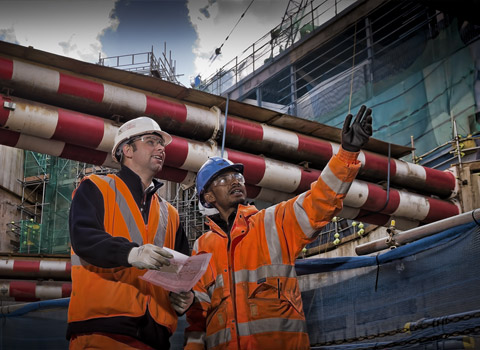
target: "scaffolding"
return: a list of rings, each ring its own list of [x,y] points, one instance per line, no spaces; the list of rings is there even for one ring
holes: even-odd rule
[[[18,180],[22,185],[22,201],[18,208],[20,212],[20,221],[9,223],[9,230],[14,233],[19,241],[18,246],[18,252],[30,254],[68,254],[70,250],[68,219],[72,193],[83,176],[92,172],[99,173],[107,173],[107,168],[90,166],[84,163],[29,151],[25,151],[24,174],[23,179]]]
[[[247,57],[237,57],[221,68],[218,74],[197,87],[202,90],[231,97],[237,100],[338,128],[342,127],[345,116],[364,104],[374,110],[374,134],[377,139],[410,147],[410,138],[414,137],[417,154],[422,154],[451,140],[456,134],[473,135],[480,131],[480,60],[480,27],[452,14],[441,12],[420,2],[410,1],[386,1],[354,21],[349,17],[345,17],[344,28],[330,32],[329,23],[324,23],[323,18],[332,18],[344,11],[357,11],[352,1],[332,1],[312,0],[306,8],[303,1],[290,2],[300,5],[285,16],[281,26],[244,51]],[[296,44],[303,38],[308,51],[294,45],[286,51],[281,46],[294,40]],[[309,34],[301,31],[307,24],[313,28]],[[290,58],[290,64],[285,64],[287,54]],[[257,73],[262,79],[253,79]],[[281,31],[289,27],[291,32]],[[300,35],[294,35],[300,27]],[[360,11],[362,3],[357,2]]]
[[[166,42],[164,44],[164,50],[160,57],[157,58],[154,53],[154,48],[152,47],[150,52],[135,53],[108,57],[102,57],[99,54],[99,65],[111,67],[159,78],[173,83],[180,84],[180,82],[176,79],[182,75],[176,74],[176,61],[172,60],[171,50],[167,56]]]
[[[33,219],[36,222],[41,222],[42,208],[44,201],[44,195],[46,186],[49,180],[49,168],[51,156],[34,152],[25,151],[24,166],[24,178],[18,180],[22,186],[22,202],[19,208],[21,212],[21,217],[20,221]]]
[[[117,172],[117,170],[105,167],[97,166],[29,151],[25,151],[24,178],[18,180],[22,185],[22,201],[18,208],[20,212],[20,220],[7,224],[7,230],[14,238],[14,247],[19,253],[34,254],[68,254],[70,250],[69,228],[68,223],[72,192],[79,184],[83,177],[91,174],[104,175]],[[194,188],[185,189],[179,184],[171,184],[173,188],[172,192],[167,191],[165,199],[176,207],[179,213],[179,217],[188,239],[190,250],[197,238],[205,232],[204,218],[199,210]]]
[[[258,70],[274,61],[276,57],[312,33],[316,29],[339,15],[357,0],[290,0],[280,24],[264,35],[247,48],[216,71],[203,80],[198,76],[194,84],[194,88],[214,94],[225,95],[229,90],[243,79],[254,75]]]
[[[206,232],[207,228],[205,224],[205,218],[200,211],[195,189],[193,188],[184,189],[181,184],[176,184],[176,193],[174,198],[170,201],[177,209],[179,213],[180,221],[182,224],[189,243],[189,248],[191,250],[196,239]]]

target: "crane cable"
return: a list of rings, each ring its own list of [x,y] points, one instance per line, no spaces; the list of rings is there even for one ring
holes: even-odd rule
[[[355,22],[354,33],[353,56],[352,54],[352,70],[350,87],[349,102],[348,110],[348,114],[352,113],[351,112],[351,108],[353,91],[354,74],[355,68],[356,45],[357,36],[356,38],[357,32],[357,22]]]
[[[217,57],[220,53],[221,55],[221,49],[225,43],[229,38],[229,37],[235,29],[248,10],[255,0],[252,0],[248,6],[242,14],[235,25],[225,39],[223,43],[219,47],[215,49],[215,54]]]
[[[255,0],[252,0],[240,17],[235,25],[225,39],[223,43],[219,47],[215,49],[215,59],[220,53],[221,55],[221,49],[225,43],[229,38],[229,37],[238,25],[241,20],[249,9]],[[225,143],[226,130],[228,114],[229,98],[229,94],[227,94],[226,104],[225,115],[224,124],[224,128],[222,137],[221,154],[222,159],[224,155]]]
[[[357,34],[357,20],[354,27],[353,47],[352,64],[352,70],[351,75],[349,101],[348,110],[348,114],[351,114],[351,109],[353,93],[354,76],[355,70],[355,58],[356,54]],[[386,209],[389,203],[390,195],[390,191],[391,169],[391,144],[392,143],[388,142],[388,158],[387,177],[386,200],[382,208],[373,213],[379,213]],[[371,214],[365,214],[360,217],[365,217]]]

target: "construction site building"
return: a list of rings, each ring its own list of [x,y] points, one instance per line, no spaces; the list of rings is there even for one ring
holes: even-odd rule
[[[290,1],[281,23],[212,76],[194,81],[194,90],[178,85],[173,62],[164,53],[162,62],[149,52],[145,61],[137,62],[137,54],[99,59],[98,66],[0,42],[0,82],[3,109],[0,113],[0,159],[5,168],[0,174],[0,225],[3,229],[0,240],[3,268],[0,277],[0,297],[7,302],[68,298],[68,267],[61,265],[55,274],[7,270],[15,260],[69,262],[68,211],[72,193],[85,174],[115,172],[118,167],[109,158],[108,141],[120,124],[141,114],[152,116],[174,137],[159,177],[167,182],[160,194],[177,208],[191,244],[206,230],[193,187],[196,172],[207,157],[225,151],[229,159],[246,164],[247,195],[261,209],[307,190],[340,143],[340,129],[346,114],[355,113],[363,103],[374,110],[374,136],[360,156],[363,166],[346,199],[342,211],[299,256],[297,268],[312,349],[451,349],[478,348],[480,337],[479,259],[480,157],[480,27],[475,15],[478,5],[472,0],[459,7],[447,1],[376,0]],[[80,132],[64,136],[29,124],[25,114],[46,122],[48,116],[70,114]],[[105,91],[121,91],[122,100],[111,94],[104,100],[81,91],[81,86],[100,86]],[[51,87],[48,78],[82,82],[67,94]],[[81,133],[93,119],[101,128],[97,144]],[[11,316],[5,326],[10,333],[1,340],[7,344],[15,339],[16,319]],[[180,334],[175,334],[172,345],[181,348]],[[38,70],[43,83],[34,84]],[[63,300],[60,307],[68,307],[68,300]]]

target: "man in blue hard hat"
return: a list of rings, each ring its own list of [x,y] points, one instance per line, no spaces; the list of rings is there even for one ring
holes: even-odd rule
[[[372,133],[372,121],[371,110],[362,105],[353,123],[351,114],[347,115],[342,132],[341,148],[331,159],[316,182],[312,183],[310,190],[289,200],[259,211],[255,206],[246,204],[247,196],[242,164],[235,164],[228,160],[218,157],[212,157],[202,166],[197,175],[197,194],[203,207],[218,209],[218,214],[210,216],[207,222],[211,230],[198,238],[191,254],[212,253],[209,268],[194,288],[195,301],[187,313],[188,326],[185,333],[185,349],[191,350],[198,349],[310,349],[309,341],[299,286],[296,277],[294,262],[304,246],[315,239],[320,229],[329,222],[342,207],[343,200],[360,167],[357,157],[361,148],[367,143]]]

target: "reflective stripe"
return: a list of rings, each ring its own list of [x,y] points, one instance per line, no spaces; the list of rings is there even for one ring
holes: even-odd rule
[[[343,194],[347,193],[351,185],[351,182],[344,182],[339,179],[338,178],[332,171],[328,165],[327,165],[322,172],[320,176],[327,186],[331,189],[336,193],[339,194]]]
[[[80,266],[80,265],[85,266],[89,266],[92,264],[90,264],[83,259],[81,258],[77,255],[71,255],[71,265],[74,266]]]
[[[133,216],[126,200],[121,192],[116,188],[116,179],[108,176],[99,176],[108,183],[115,193],[115,200],[119,208],[125,222],[128,228],[131,240],[139,245],[143,245],[143,239],[138,227]]]
[[[226,343],[231,341],[231,335],[230,328],[225,328],[211,335],[206,337],[207,348],[210,348],[218,346],[221,344]]]
[[[207,291],[210,296],[211,299],[213,296],[214,291],[216,290],[224,287],[224,284],[223,275],[219,274],[221,275],[218,275],[215,281],[215,283],[210,286]]]
[[[207,291],[211,298],[212,296],[213,298],[213,294],[216,289],[225,287],[224,286],[224,284],[223,275],[219,274],[216,278],[215,283],[210,286]]]
[[[275,318],[264,318],[266,319],[257,320],[238,324],[239,336],[248,336],[268,332],[296,332],[307,333],[307,326],[305,321],[297,319]]]
[[[106,181],[115,192],[115,200],[127,225],[131,239],[139,245],[143,245],[143,239],[126,200],[122,194],[116,187],[116,179],[108,176],[99,176],[102,180]],[[168,219],[168,207],[165,201],[162,200],[159,202],[160,206],[160,219],[154,239],[154,243],[158,246],[163,247],[166,234]],[[71,255],[71,264],[74,266],[84,265],[85,266],[92,265],[87,262],[76,255]],[[155,200],[153,196],[151,200]]]
[[[296,274],[295,267],[291,265],[279,264],[274,265],[267,265],[261,266],[256,270],[240,270],[235,272],[235,279],[236,283],[243,282],[258,282],[260,279],[268,277],[291,277],[293,278],[297,276]]]
[[[307,193],[302,193],[297,199],[294,203],[294,210],[295,216],[300,227],[301,227],[302,231],[307,237],[311,238],[316,231],[310,224],[309,218],[303,206],[303,202],[305,198],[306,194]]]
[[[198,252],[198,238],[197,241],[196,239],[192,248],[192,251]]]
[[[205,342],[205,337],[206,333],[204,332],[185,332],[185,335],[188,343],[204,344]]]
[[[157,229],[157,231],[154,238],[154,244],[160,247],[163,247],[165,239],[167,227],[168,219],[168,210],[167,203],[159,197],[160,213],[160,217]],[[153,201],[154,197],[152,197]]]
[[[194,292],[195,298],[199,301],[197,302],[202,302],[211,303],[211,297],[206,293],[195,291]]]
[[[272,264],[282,264],[283,261],[282,256],[282,252],[276,226],[275,215],[275,210],[277,206],[273,206],[265,209],[265,215],[264,222],[265,232],[268,248],[271,261]]]
[[[216,277],[215,285],[215,289],[219,287],[224,287],[224,283],[223,276],[224,275],[220,274]]]
[[[207,290],[207,292],[211,299],[213,296],[213,294],[216,289],[216,284],[214,284],[210,286]]]

